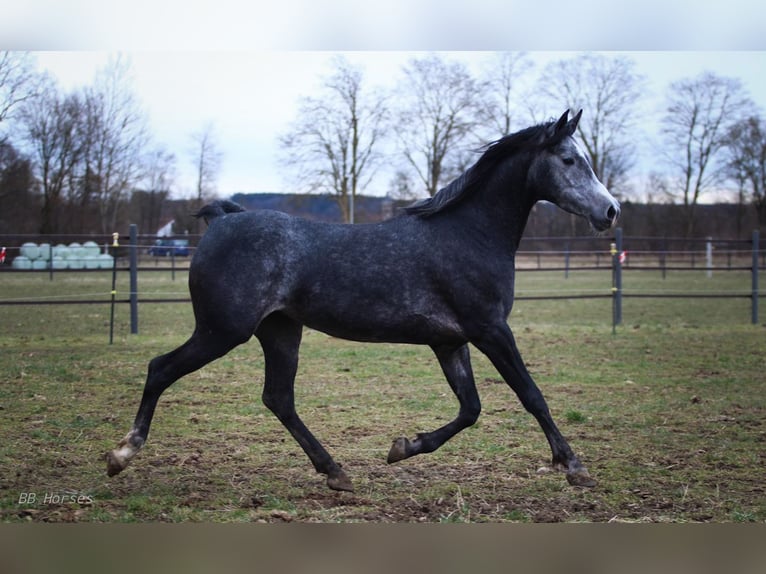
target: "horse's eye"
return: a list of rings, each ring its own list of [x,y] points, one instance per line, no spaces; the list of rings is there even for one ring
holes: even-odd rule
[[[575,162],[574,158],[570,157],[566,157],[562,158],[562,160],[565,165],[573,165]]]

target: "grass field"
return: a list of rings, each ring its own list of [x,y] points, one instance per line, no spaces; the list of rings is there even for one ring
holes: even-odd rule
[[[600,484],[590,491],[570,486],[560,473],[548,472],[549,450],[541,430],[485,359],[473,349],[474,369],[484,409],[480,421],[435,452],[388,466],[384,461],[393,438],[439,427],[456,414],[457,404],[428,349],[404,345],[362,345],[306,331],[297,384],[297,407],[304,420],[346,470],[356,487],[355,494],[331,492],[292,438],[260,402],[263,362],[256,340],[171,386],[160,402],[147,445],[121,475],[107,478],[103,456],[128,431],[138,404],[148,360],[181,344],[193,327],[190,304],[141,304],[138,336],[129,334],[128,305],[117,306],[114,345],[108,345],[109,305],[0,306],[0,515],[3,521],[107,522],[188,521],[533,522],[739,522],[766,521],[763,469],[766,462],[766,329],[751,325],[748,299],[624,299],[623,325],[612,335],[610,299],[518,301],[510,320],[522,352],[562,431]],[[109,300],[110,273],[59,274],[51,282],[45,274],[0,274],[0,299],[86,296]],[[657,272],[625,273],[625,292],[749,292],[748,273],[676,272],[662,280]],[[520,273],[517,283],[518,295],[610,292],[610,272],[577,272],[565,280],[560,272]],[[142,273],[139,282],[141,297],[178,297],[187,294],[184,272],[171,282],[169,273]],[[127,276],[120,275],[119,298],[127,296]]]

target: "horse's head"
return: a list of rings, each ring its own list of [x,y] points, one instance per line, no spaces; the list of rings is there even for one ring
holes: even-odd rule
[[[528,184],[539,199],[550,201],[566,211],[585,217],[596,231],[604,231],[613,226],[620,214],[620,204],[597,178],[587,157],[573,137],[582,113],[582,109],[572,119],[568,119],[569,109],[558,120],[547,127],[541,151],[535,156],[528,173]]]

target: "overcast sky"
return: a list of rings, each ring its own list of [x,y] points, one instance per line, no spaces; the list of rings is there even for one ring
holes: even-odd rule
[[[277,163],[278,138],[295,118],[298,97],[314,94],[322,75],[327,75],[333,50],[341,48],[352,62],[363,65],[368,83],[391,86],[403,65],[419,50],[454,50],[448,55],[465,61],[476,70],[487,54],[465,50],[523,49],[531,53],[540,64],[583,50],[623,51],[637,62],[637,71],[650,80],[645,105],[658,106],[668,82],[706,70],[741,79],[755,102],[766,111],[766,35],[762,31],[766,9],[752,0],[703,3],[693,0],[645,0],[639,5],[593,0],[535,3],[512,0],[479,0],[467,6],[433,0],[389,0],[385,5],[338,0],[327,2],[284,0],[264,6],[232,0],[197,1],[191,9],[181,0],[136,0],[129,4],[104,3],[93,0],[29,0],[8,6],[0,23],[0,49],[31,49],[37,53],[39,67],[51,71],[66,89],[88,84],[107,61],[110,51],[121,51],[130,57],[136,94],[147,112],[153,139],[177,156],[179,194],[191,193],[194,172],[189,159],[190,135],[212,121],[224,159],[217,186],[222,197],[241,191],[290,191]],[[385,193],[388,180],[377,186]],[[564,110],[549,110],[550,117]]]
[[[330,72],[331,52],[264,50],[260,51],[142,52],[126,53],[131,59],[135,92],[148,114],[154,139],[177,156],[177,192],[182,196],[191,194],[194,184],[194,169],[190,159],[191,135],[212,122],[223,159],[218,185],[219,195],[226,197],[237,192],[291,191],[278,163],[278,136],[287,131],[296,113],[296,104],[299,97],[314,94],[322,77]],[[756,103],[766,110],[766,52],[666,52],[625,52],[637,62],[637,71],[649,79],[649,90],[644,102],[649,109],[659,106],[668,83],[709,69],[723,75],[740,78]],[[105,65],[109,56],[108,51],[88,52],[57,51],[37,53],[39,67],[53,73],[67,89],[91,83],[97,70]],[[392,85],[402,65],[418,53],[401,51],[344,53],[351,61],[363,65],[369,85]],[[449,52],[448,57],[463,60],[478,71],[490,58],[492,54],[479,52]],[[539,65],[572,54],[555,52],[530,52]],[[389,181],[378,181],[374,191],[385,194]],[[549,116],[559,115],[563,110],[549,110]]]

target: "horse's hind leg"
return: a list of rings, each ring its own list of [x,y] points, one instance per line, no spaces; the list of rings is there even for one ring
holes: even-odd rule
[[[243,342],[221,334],[197,329],[191,337],[181,346],[167,354],[156,357],[150,362],[141,402],[132,428],[115,449],[107,453],[107,474],[112,477],[122,471],[128,464],[145,442],[157,403],[161,395],[170,385],[183,376],[199,369],[211,361],[224,355],[234,347]]]
[[[292,435],[308,456],[318,472],[327,475],[327,485],[334,490],[353,491],[353,485],[341,468],[307,428],[296,412],[294,398],[294,382],[297,370],[299,348],[302,336],[302,325],[282,314],[274,313],[263,320],[255,334],[261,343],[264,352],[265,366],[265,382],[262,397],[263,402],[276,416]]]
[[[471,366],[468,345],[463,345],[459,347],[433,348],[449,384],[459,401],[460,406],[458,414],[454,420],[434,431],[426,433],[419,433],[413,441],[403,437],[395,440],[388,455],[387,462],[393,463],[418,454],[432,452],[438,448],[457,433],[475,423],[479,416],[481,408],[480,401],[476,388]]]

